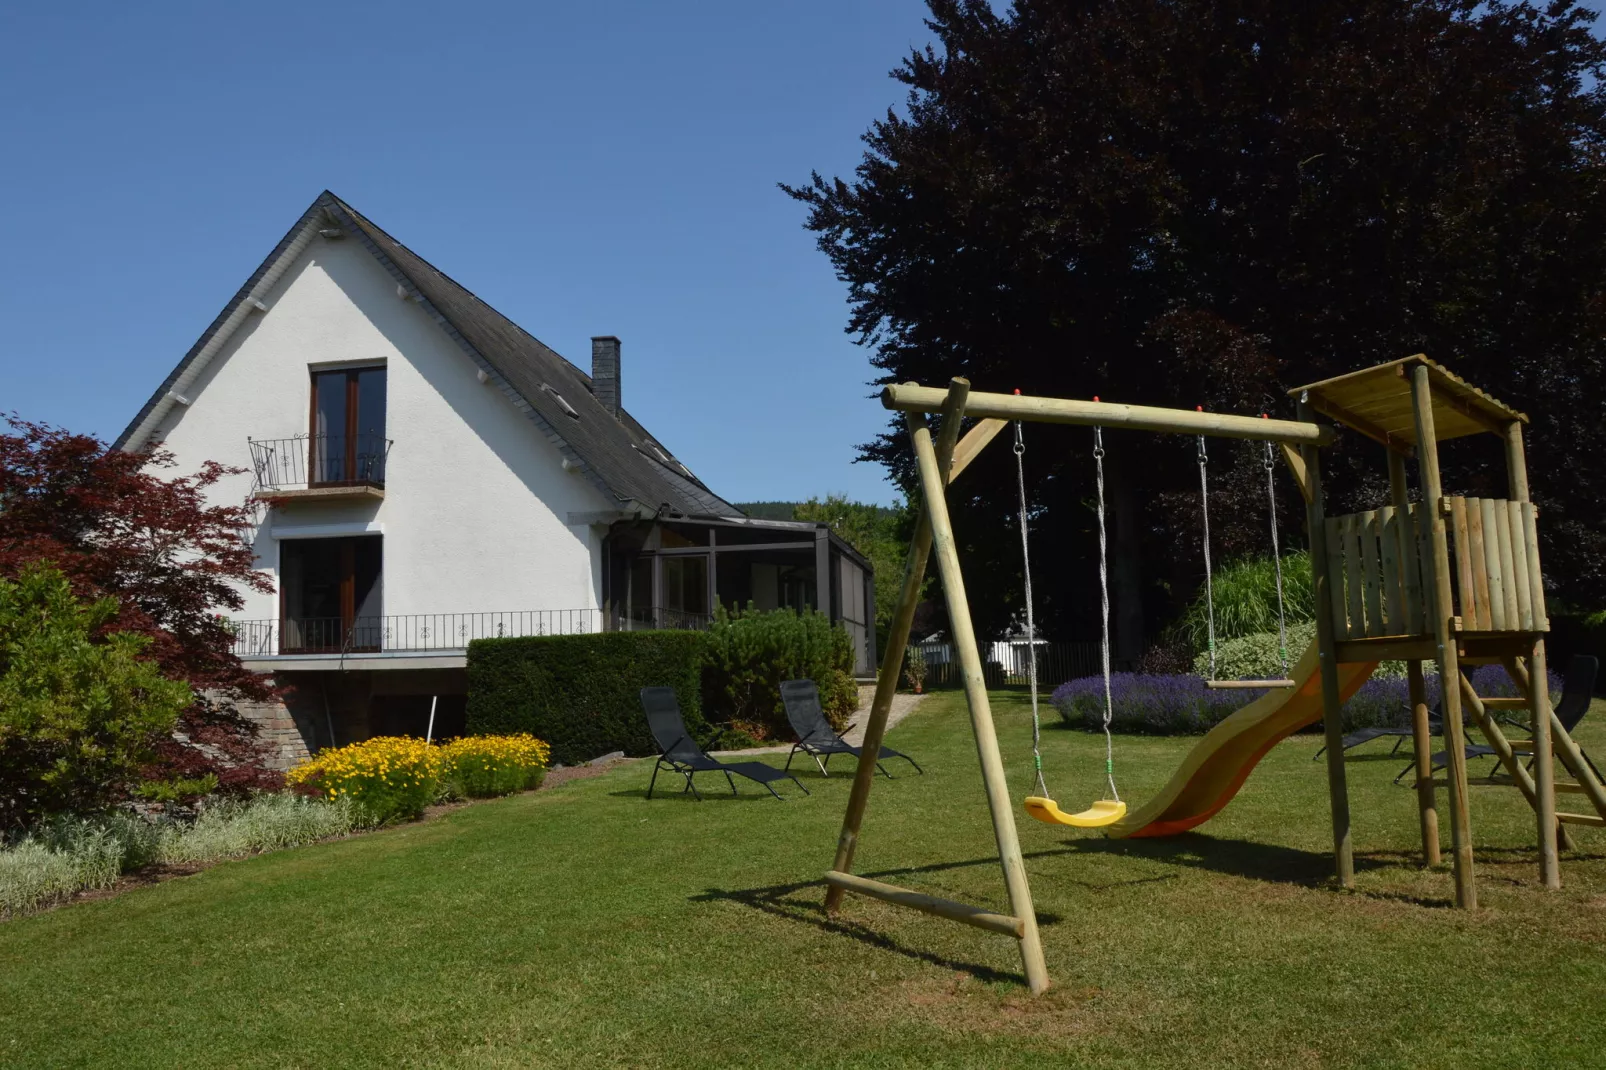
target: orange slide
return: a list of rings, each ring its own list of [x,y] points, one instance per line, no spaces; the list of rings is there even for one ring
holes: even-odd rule
[[[1159,794],[1105,830],[1113,838],[1168,836],[1187,831],[1212,817],[1234,797],[1260,759],[1281,739],[1322,719],[1322,706],[1318,651],[1314,642],[1292,669],[1296,687],[1275,689],[1229,716],[1201,739]],[[1377,663],[1340,663],[1339,684],[1342,699],[1347,701],[1373,673]]]

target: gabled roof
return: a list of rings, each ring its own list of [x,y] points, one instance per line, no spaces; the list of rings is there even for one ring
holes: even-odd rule
[[[595,398],[590,377],[326,190],[309,208],[165,380],[114,444],[121,449],[141,449],[187,383],[193,380],[306,247],[317,238],[358,241],[396,280],[399,290],[431,316],[500,391],[551,440],[568,462],[629,511],[711,516],[741,516],[740,511],[711,491],[625,411],[616,418]]]
[[[1307,394],[1312,408],[1398,451],[1409,452],[1418,442],[1411,382],[1415,368],[1426,368],[1431,386],[1430,393],[1434,417],[1434,436],[1438,442],[1480,433],[1503,435],[1508,424],[1529,422],[1526,415],[1497,400],[1420,353],[1404,358],[1289,390],[1295,399]]]

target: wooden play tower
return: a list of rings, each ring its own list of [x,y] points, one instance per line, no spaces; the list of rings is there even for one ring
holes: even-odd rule
[[[1530,499],[1522,433],[1527,418],[1420,355],[1294,389],[1298,419],[1290,421],[1075,400],[973,392],[962,378],[941,389],[908,384],[885,388],[883,406],[906,413],[924,499],[862,746],[872,756],[881,745],[929,555],[936,553],[1009,901],[1008,914],[954,902],[854,875],[851,870],[876,764],[860,761],[827,885],[826,909],[836,912],[848,890],[1013,937],[1019,941],[1027,983],[1037,993],[1049,985],[1046,967],[947,506],[947,487],[1012,420],[1276,441],[1306,502],[1318,636],[1304,685],[1240,711],[1201,740],[1164,793],[1111,835],[1155,835],[1201,822],[1225,805],[1266,750],[1283,736],[1320,718],[1326,735],[1328,784],[1338,883],[1352,888],[1354,872],[1340,712],[1343,700],[1384,660],[1407,661],[1423,851],[1429,865],[1440,861],[1436,789],[1448,794],[1456,905],[1476,907],[1463,718],[1468,712],[1503,765],[1504,775],[1473,782],[1517,788],[1536,811],[1541,882],[1559,888],[1558,844],[1567,844],[1566,823],[1606,825],[1606,790],[1550,708],[1545,657],[1546,618],[1535,509]],[[1324,418],[1379,442],[1386,451],[1391,501],[1362,513],[1329,517],[1324,509],[1319,448],[1336,437]],[[1494,434],[1504,442],[1508,491],[1504,499],[1444,496],[1440,480],[1438,443],[1475,434]],[[1446,777],[1433,777],[1433,733],[1423,667],[1434,662],[1442,687]],[[1465,667],[1490,663],[1504,665],[1522,693],[1514,699],[1477,696]],[[1219,769],[1223,754],[1238,762],[1227,787],[1199,804],[1200,769]],[[1510,741],[1496,722],[1499,710],[1528,710],[1530,739]],[[1557,813],[1556,792],[1583,794],[1595,813]],[[1418,473],[1416,502],[1408,491],[1407,464],[1414,459]],[[1559,758],[1571,778],[1557,782],[1553,757]],[[935,436],[926,419],[935,412],[942,416]],[[963,418],[977,420],[961,440]]]

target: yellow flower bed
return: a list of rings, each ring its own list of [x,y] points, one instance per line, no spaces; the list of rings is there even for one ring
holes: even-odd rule
[[[440,751],[447,765],[443,774],[455,792],[468,797],[486,797],[506,794],[539,786],[544,777],[550,756],[549,745],[527,733],[507,736],[462,737],[443,746]]]
[[[288,783],[331,800],[346,798],[362,807],[374,822],[416,817],[434,800],[456,796],[481,797],[505,794],[538,786],[543,778],[551,750],[546,743],[527,734],[508,736],[465,737],[444,745],[433,745],[412,737],[377,737],[344,747],[327,749],[287,773]]]

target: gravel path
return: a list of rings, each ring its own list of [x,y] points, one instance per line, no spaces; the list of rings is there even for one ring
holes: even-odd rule
[[[866,684],[859,687],[859,706],[843,738],[848,742],[856,746],[862,745],[864,730],[875,689],[874,684]],[[893,699],[887,726],[889,730],[912,712],[925,696],[912,694],[896,693]],[[759,755],[790,750],[792,745],[788,743],[727,751],[710,752],[717,756]]]

